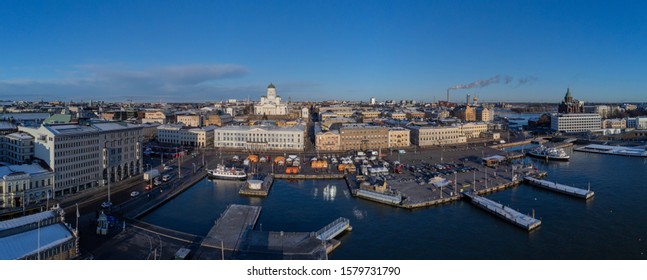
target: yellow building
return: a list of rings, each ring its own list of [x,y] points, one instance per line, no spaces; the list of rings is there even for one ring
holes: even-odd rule
[[[437,146],[455,144],[466,143],[467,139],[462,133],[460,127],[456,126],[436,127],[411,127],[411,143],[422,147],[427,146]]]
[[[476,112],[474,108],[475,107],[467,106],[463,106],[456,108],[453,112],[454,116],[459,119],[466,122],[475,121],[476,121]]]
[[[218,126],[220,127],[232,122],[233,121],[233,117],[231,115],[227,114],[217,115],[219,114],[213,114],[208,116],[205,120],[205,126],[213,125]]]
[[[406,147],[410,146],[410,131],[407,129],[399,127],[392,127],[394,128],[389,128],[388,133],[389,144],[389,148],[400,147]]]
[[[460,126],[461,131],[462,135],[466,136],[468,139],[471,138],[476,138],[480,137],[481,133],[486,132],[488,131],[488,127],[486,123],[467,123]]]
[[[371,149],[388,148],[389,141],[388,140],[388,127],[373,126],[362,124],[343,124],[340,130],[340,146],[341,150],[362,150]]]
[[[198,127],[202,126],[202,117],[199,115],[189,114],[187,115],[176,115],[176,122],[178,123],[182,123],[186,126],[191,127]]]
[[[340,151],[340,135],[338,131],[334,130],[333,131],[319,132],[315,134],[315,146],[318,151]]]

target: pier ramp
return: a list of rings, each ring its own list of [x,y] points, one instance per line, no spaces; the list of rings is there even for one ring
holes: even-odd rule
[[[550,190],[565,194],[580,198],[588,199],[594,196],[594,192],[593,191],[577,188],[552,182],[545,180],[538,179],[528,176],[523,178],[525,181],[532,185],[544,188]]]
[[[470,198],[471,202],[475,205],[487,211],[516,225],[529,231],[533,230],[540,226],[541,222],[542,221],[521,213],[503,205],[495,202],[486,198],[479,196],[470,192],[465,192],[464,195]]]

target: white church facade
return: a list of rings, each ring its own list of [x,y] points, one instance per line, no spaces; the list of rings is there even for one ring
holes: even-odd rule
[[[281,102],[281,97],[276,95],[276,90],[275,86],[271,83],[267,88],[267,95],[261,97],[260,103],[254,106],[254,111],[256,115],[287,115],[287,104]]]

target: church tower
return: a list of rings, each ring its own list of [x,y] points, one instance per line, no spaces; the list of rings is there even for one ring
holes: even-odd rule
[[[274,100],[276,97],[276,90],[275,86],[271,83],[270,84],[267,88],[267,99],[272,100]]]

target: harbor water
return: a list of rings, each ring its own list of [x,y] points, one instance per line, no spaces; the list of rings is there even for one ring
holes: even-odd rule
[[[349,218],[353,231],[340,236],[342,244],[329,257],[333,259],[647,259],[647,220],[643,216],[647,211],[647,159],[575,152],[568,148],[571,160],[567,162],[548,162],[533,159],[529,161],[550,174],[544,179],[585,189],[590,181],[595,197],[586,201],[525,184],[485,196],[490,199],[528,214],[535,210],[535,217],[543,221],[539,228],[529,233],[464,201],[411,211],[351,197],[343,180],[298,181],[276,180],[267,198],[240,197],[237,192],[241,182],[211,181],[206,178],[174,199],[143,218],[147,222],[194,234],[205,235],[225,208],[232,203],[263,206],[256,230],[287,231],[315,231],[339,217]]]

